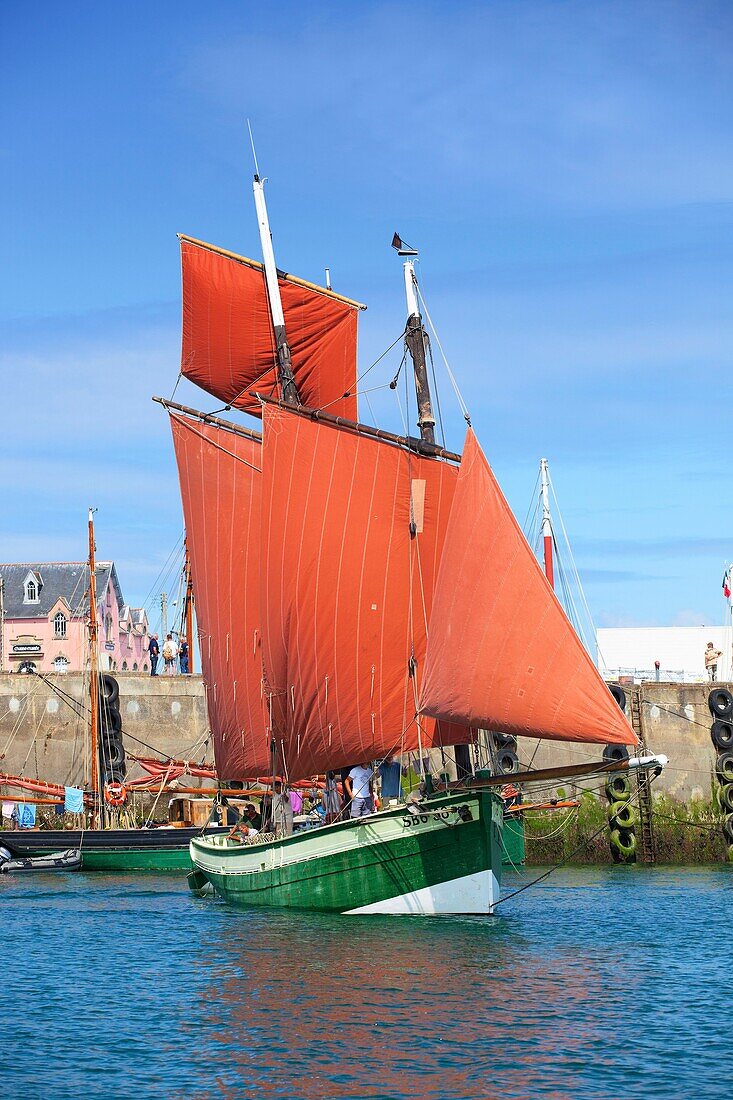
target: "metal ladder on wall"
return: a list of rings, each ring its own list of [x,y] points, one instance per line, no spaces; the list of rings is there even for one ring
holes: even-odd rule
[[[656,856],[653,822],[653,810],[649,771],[637,770],[636,776],[638,795],[637,802],[639,819],[638,832],[638,856],[641,862],[650,864],[655,862]],[[631,725],[639,740],[639,755],[645,755],[648,751],[644,734],[644,727],[641,702],[641,688],[635,688],[631,693]]]

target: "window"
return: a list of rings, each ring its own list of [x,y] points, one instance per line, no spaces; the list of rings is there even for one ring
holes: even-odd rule
[[[148,672],[148,665],[146,661],[143,665],[143,670],[144,672]]]
[[[112,641],[112,617],[108,612],[105,617],[105,631],[106,641]]]
[[[122,671],[126,671],[128,670],[128,666],[127,661],[123,661],[122,664],[121,669]]]
[[[67,617],[60,611],[53,617],[54,635],[55,639],[65,639],[67,635]]]
[[[20,664],[18,669],[18,673],[28,674],[36,672],[36,664],[31,661],[25,661]]]
[[[38,585],[36,581],[32,579],[28,579],[25,583],[24,603],[38,603]]]
[[[65,656],[59,655],[54,660],[53,665],[55,672],[64,673],[69,669],[69,661]]]
[[[138,666],[137,662],[134,662],[133,665],[133,671],[138,671]]]

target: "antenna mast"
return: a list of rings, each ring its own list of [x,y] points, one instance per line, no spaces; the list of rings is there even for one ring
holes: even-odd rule
[[[194,674],[193,616],[194,599],[190,558],[186,539],[184,539],[184,579],[185,589],[184,598],[183,619],[189,651],[189,673]]]
[[[253,191],[265,272],[266,285],[275,339],[279,378],[283,401],[290,404],[299,405],[300,401],[293,374],[290,348],[287,339],[284,315],[280,293],[273,247],[264,191],[264,180],[260,177],[251,126],[248,119],[248,125],[255,167]]]
[[[554,590],[553,541],[552,526],[549,499],[549,483],[548,464],[546,459],[542,458],[540,462],[540,472],[542,507],[542,527],[544,558],[544,570],[548,581]]]
[[[407,320],[405,334],[405,340],[413,362],[418,411],[418,421],[421,437],[424,441],[431,444],[435,444],[435,418],[433,411],[426,365],[426,351],[428,339],[419,309],[417,290],[417,282],[414,269],[414,259],[418,254],[417,250],[406,245],[395,232],[392,244],[400,256],[406,257],[403,266],[407,311]]]

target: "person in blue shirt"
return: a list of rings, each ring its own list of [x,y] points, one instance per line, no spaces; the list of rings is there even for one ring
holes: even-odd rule
[[[160,650],[159,648],[158,635],[154,634],[150,637],[148,650],[150,657],[151,669],[150,676],[157,676],[157,666]]]
[[[180,673],[185,675],[189,674],[189,646],[185,636],[180,636],[179,661]]]
[[[402,794],[401,781],[402,769],[400,763],[391,755],[386,757],[380,765],[378,770],[381,781],[381,801],[383,809],[399,801]]]

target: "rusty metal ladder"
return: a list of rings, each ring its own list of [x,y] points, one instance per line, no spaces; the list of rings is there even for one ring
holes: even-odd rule
[[[636,775],[638,796],[637,801],[639,822],[637,831],[638,839],[638,858],[640,862],[651,864],[656,861],[656,853],[653,823],[653,807],[649,772],[638,769]],[[645,736],[641,696],[641,688],[634,688],[631,692],[630,709],[631,725],[639,740],[639,754],[644,755],[648,753]]]

